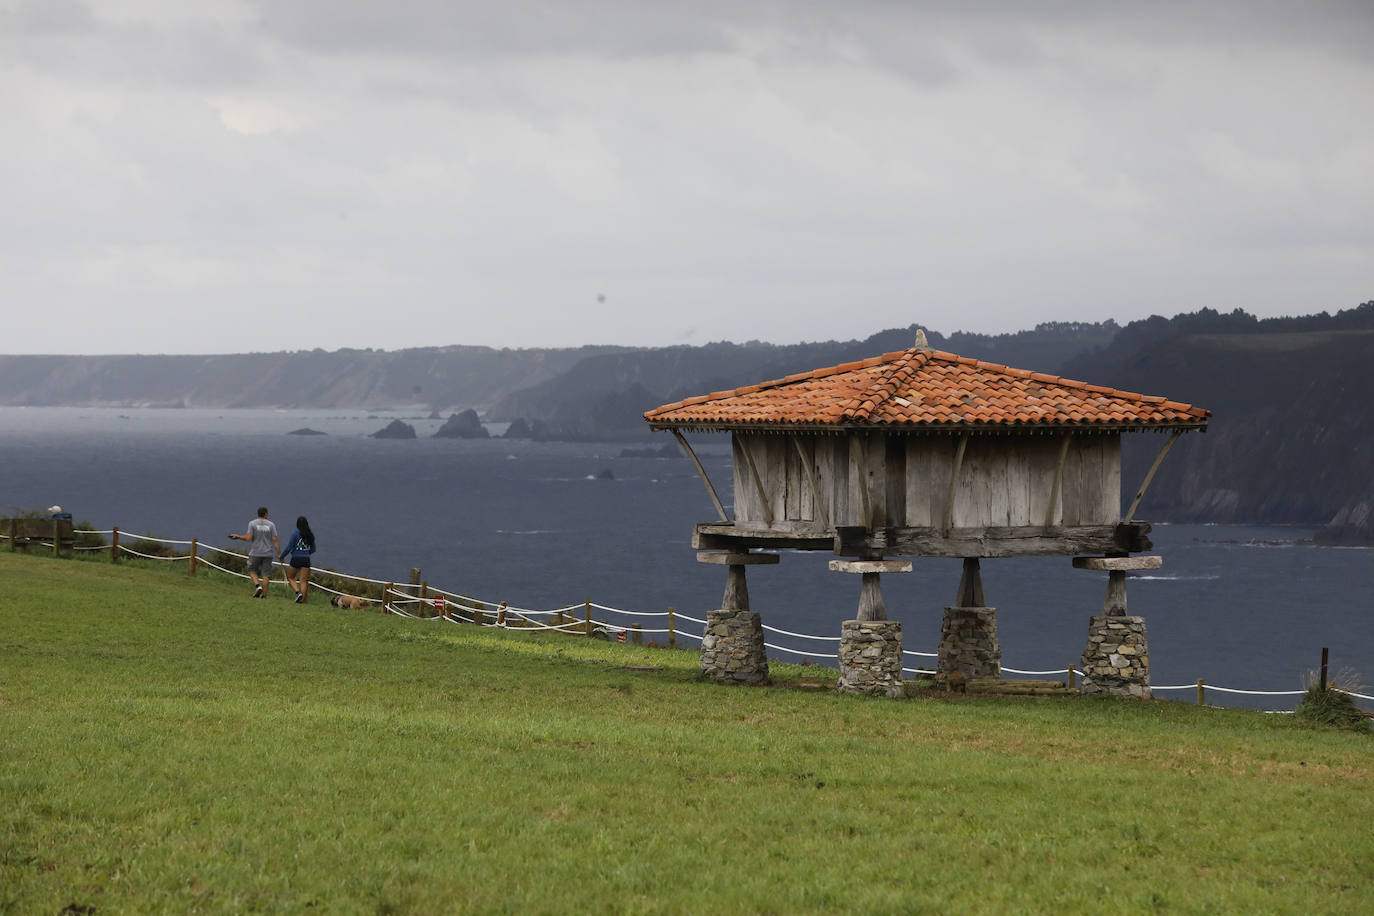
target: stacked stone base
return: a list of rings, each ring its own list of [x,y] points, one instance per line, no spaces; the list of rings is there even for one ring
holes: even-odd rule
[[[847,693],[899,697],[904,694],[902,680],[901,625],[899,621],[864,621],[852,620],[843,622],[839,648],[840,676],[836,689]]]
[[[733,684],[763,684],[769,682],[769,672],[760,615],[746,610],[723,610],[709,611],[701,649],[700,666],[703,675],[718,682]]]
[[[1081,690],[1085,694],[1101,693],[1150,699],[1149,661],[1144,618],[1137,616],[1099,616],[1090,618],[1088,643],[1081,660],[1081,666],[1084,673]]]
[[[942,623],[941,639],[938,649],[937,678],[947,678],[949,674],[958,671],[969,677],[1000,677],[1000,647],[997,634],[995,607],[945,607]]]

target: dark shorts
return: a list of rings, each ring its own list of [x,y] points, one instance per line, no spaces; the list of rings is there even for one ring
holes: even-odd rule
[[[290,560],[290,565],[292,568],[299,569],[303,568],[307,569],[311,568],[311,561],[309,557],[292,557]]]
[[[270,554],[262,556],[249,556],[247,560],[247,569],[250,574],[255,574],[265,577],[270,577],[272,568],[273,558]]]

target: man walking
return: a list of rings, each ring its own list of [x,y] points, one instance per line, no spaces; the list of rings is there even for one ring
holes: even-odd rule
[[[275,523],[268,519],[268,508],[259,506],[256,518],[249,523],[247,533],[243,535],[229,534],[230,540],[250,541],[247,564],[248,573],[255,587],[254,598],[265,598],[270,579],[273,561],[280,551],[277,529]]]

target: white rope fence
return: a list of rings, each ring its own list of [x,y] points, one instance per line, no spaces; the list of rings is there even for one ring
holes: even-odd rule
[[[584,636],[599,635],[623,641],[629,636],[668,635],[671,642],[681,636],[701,642],[706,634],[677,627],[678,620],[706,627],[708,621],[675,611],[634,611],[588,601],[550,609],[521,608],[501,602],[488,602],[432,586],[407,585],[330,570],[318,570],[319,575],[382,587],[382,598],[353,595],[311,580],[311,589],[380,606],[383,612],[408,619],[480,625],[524,632],[554,632]],[[210,561],[201,552],[213,552],[247,561],[247,555],[196,540],[167,539],[147,534],[129,536],[137,543],[190,546],[195,553],[167,556],[139,551],[120,543],[117,552],[149,560],[176,562],[190,561],[243,580],[251,577]],[[1246,690],[1201,682],[1181,685],[1151,685],[1151,691],[1211,690],[1227,694],[1251,696],[1303,696],[1304,690]],[[668,627],[646,628],[636,623],[629,626],[591,619],[591,609],[635,619],[668,618]],[[999,672],[1025,676],[1063,676],[1070,680],[1083,677],[1085,673],[1072,667],[1046,670],[1028,670],[999,665]],[[813,652],[765,641],[765,648],[799,657],[837,660],[837,652]],[[762,625],[764,631],[797,639],[839,643],[842,637],[808,634]],[[1372,696],[1331,685],[1329,689],[1366,701],[1374,701]],[[117,529],[97,530],[79,529],[77,535],[112,535],[126,533]],[[922,658],[938,658],[938,653],[903,649],[901,655]],[[903,667],[901,672],[921,676],[935,674],[931,669]],[[72,547],[82,551],[108,550],[110,545]],[[51,546],[51,539],[29,538],[31,542]],[[566,617],[571,619],[551,623],[536,618]],[[402,590],[425,588],[424,596]],[[273,569],[287,566],[273,558]],[[428,608],[437,612],[433,617],[423,612]],[[0,541],[9,537],[0,533]]]

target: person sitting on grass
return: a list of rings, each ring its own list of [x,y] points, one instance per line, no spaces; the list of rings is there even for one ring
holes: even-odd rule
[[[229,539],[234,540],[249,541],[247,568],[255,589],[253,598],[265,598],[270,579],[273,559],[280,552],[280,547],[276,525],[267,518],[268,512],[267,507],[258,507],[257,518],[249,522],[247,534],[242,535],[230,534]]]
[[[299,516],[286,548],[280,555],[280,560],[284,562],[290,556],[289,565],[286,574],[288,584],[296,594],[295,603],[306,603],[306,598],[311,567],[311,556],[316,548],[315,537],[305,516]]]

